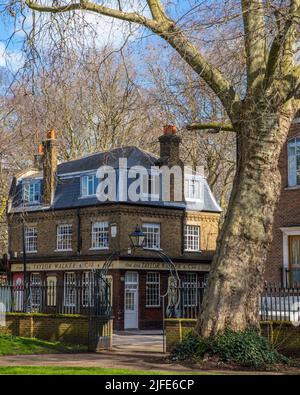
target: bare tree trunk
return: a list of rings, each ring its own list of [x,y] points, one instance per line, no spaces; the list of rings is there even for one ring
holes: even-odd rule
[[[259,297],[263,283],[265,264],[267,252],[272,239],[272,230],[274,213],[281,189],[281,179],[278,167],[278,160],[281,149],[288,133],[292,117],[292,112],[276,115],[262,115],[258,112],[251,111],[246,114],[242,114],[243,125],[249,125],[248,130],[238,130],[242,137],[240,147],[240,161],[228,210],[218,242],[218,247],[213,261],[209,279],[209,286],[204,296],[202,312],[197,324],[197,330],[200,335],[206,337],[217,334],[227,328],[237,331],[252,327],[259,326],[258,305]],[[247,141],[247,146],[243,146],[243,140]]]

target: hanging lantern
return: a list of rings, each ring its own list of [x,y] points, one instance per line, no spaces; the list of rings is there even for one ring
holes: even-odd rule
[[[138,225],[137,225],[135,230],[131,233],[129,235],[130,240],[132,244],[133,248],[141,248],[144,246],[145,238],[145,233],[143,232],[142,231]]]

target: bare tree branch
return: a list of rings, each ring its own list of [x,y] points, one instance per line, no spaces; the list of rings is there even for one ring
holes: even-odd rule
[[[291,0],[289,11],[286,21],[282,29],[279,23],[278,29],[279,29],[278,33],[274,39],[269,52],[264,83],[265,88],[268,89],[274,80],[275,75],[279,70],[280,66],[284,68],[284,74],[287,75],[288,74],[293,63],[293,58],[294,54],[293,49],[294,43],[295,45],[297,35],[295,33],[297,22],[299,25],[300,11],[300,0]]]
[[[193,123],[191,124],[186,126],[186,129],[189,130],[215,130],[216,132],[221,131],[234,131],[233,126],[230,124],[209,123],[204,124],[200,123]]]
[[[266,63],[265,55],[266,53],[266,37],[263,5],[261,0],[241,0],[243,14],[245,35],[244,36],[245,48],[247,56],[247,64],[248,86],[248,91],[256,91],[256,89],[262,86],[263,76],[265,71]]]
[[[94,12],[103,15],[142,25],[148,28],[166,40],[195,71],[199,74],[215,93],[219,97],[227,112],[229,117],[236,113],[240,104],[240,100],[233,87],[221,72],[211,64],[206,59],[195,45],[188,39],[180,28],[176,26],[175,22],[166,16],[159,0],[153,0],[147,1],[153,16],[160,19],[158,20],[149,19],[135,12],[130,13],[117,10],[83,0],[79,3],[76,3],[65,6],[44,6],[30,0],[25,0],[28,7],[39,12],[51,12],[56,13],[65,12],[73,10],[85,10]]]
[[[151,12],[153,19],[154,19],[158,21],[163,21],[168,19],[167,15],[165,13],[162,5],[160,1],[161,0],[147,0],[147,3]]]
[[[118,19],[130,22],[132,22],[149,27],[150,29],[155,27],[156,22],[143,16],[138,13],[132,12],[125,12],[107,7],[102,5],[83,0],[78,3],[72,3],[68,5],[62,6],[44,6],[30,0],[25,0],[27,6],[32,9],[41,12],[57,13],[68,12],[74,10],[84,10],[94,12],[105,16],[109,16]]]

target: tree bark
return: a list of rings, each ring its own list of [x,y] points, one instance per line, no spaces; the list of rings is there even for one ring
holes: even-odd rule
[[[204,296],[201,315],[196,328],[199,334],[204,337],[213,336],[227,328],[238,331],[251,327],[257,327],[259,323],[259,316],[258,303],[263,284],[266,258],[268,249],[272,240],[274,211],[280,195],[281,185],[281,179],[278,167],[279,154],[286,139],[293,115],[293,110],[278,114],[252,109],[248,110],[246,104],[241,115],[242,124],[236,124],[235,128],[240,136],[238,169],[228,210],[218,241],[218,245],[209,276],[209,284]]]

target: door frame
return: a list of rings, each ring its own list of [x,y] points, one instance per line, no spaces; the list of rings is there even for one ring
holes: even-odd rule
[[[281,227],[280,230],[282,231],[283,237],[283,265],[282,282],[284,287],[286,287],[285,274],[285,269],[289,270],[289,264],[290,260],[289,255],[289,236],[299,236],[300,234],[300,226],[293,226],[291,227]]]
[[[292,261],[291,263],[293,253],[292,252],[292,240],[295,239],[299,241],[300,243],[300,235],[289,235],[288,240],[289,246],[289,284],[293,284],[293,270],[296,269],[300,270],[300,266],[299,265],[295,267],[295,265],[292,265]],[[296,287],[298,288],[299,286],[297,283]]]
[[[129,329],[139,329],[139,273],[136,271],[131,270],[127,270],[125,273],[124,280],[124,322],[124,330]],[[127,283],[130,284],[136,284],[137,286],[136,291],[135,289],[136,297],[136,321],[137,327],[135,328],[126,328],[125,324],[126,320],[125,316],[126,312],[125,307],[126,289],[126,274],[129,273],[136,273],[137,277],[137,282],[135,283]]]

